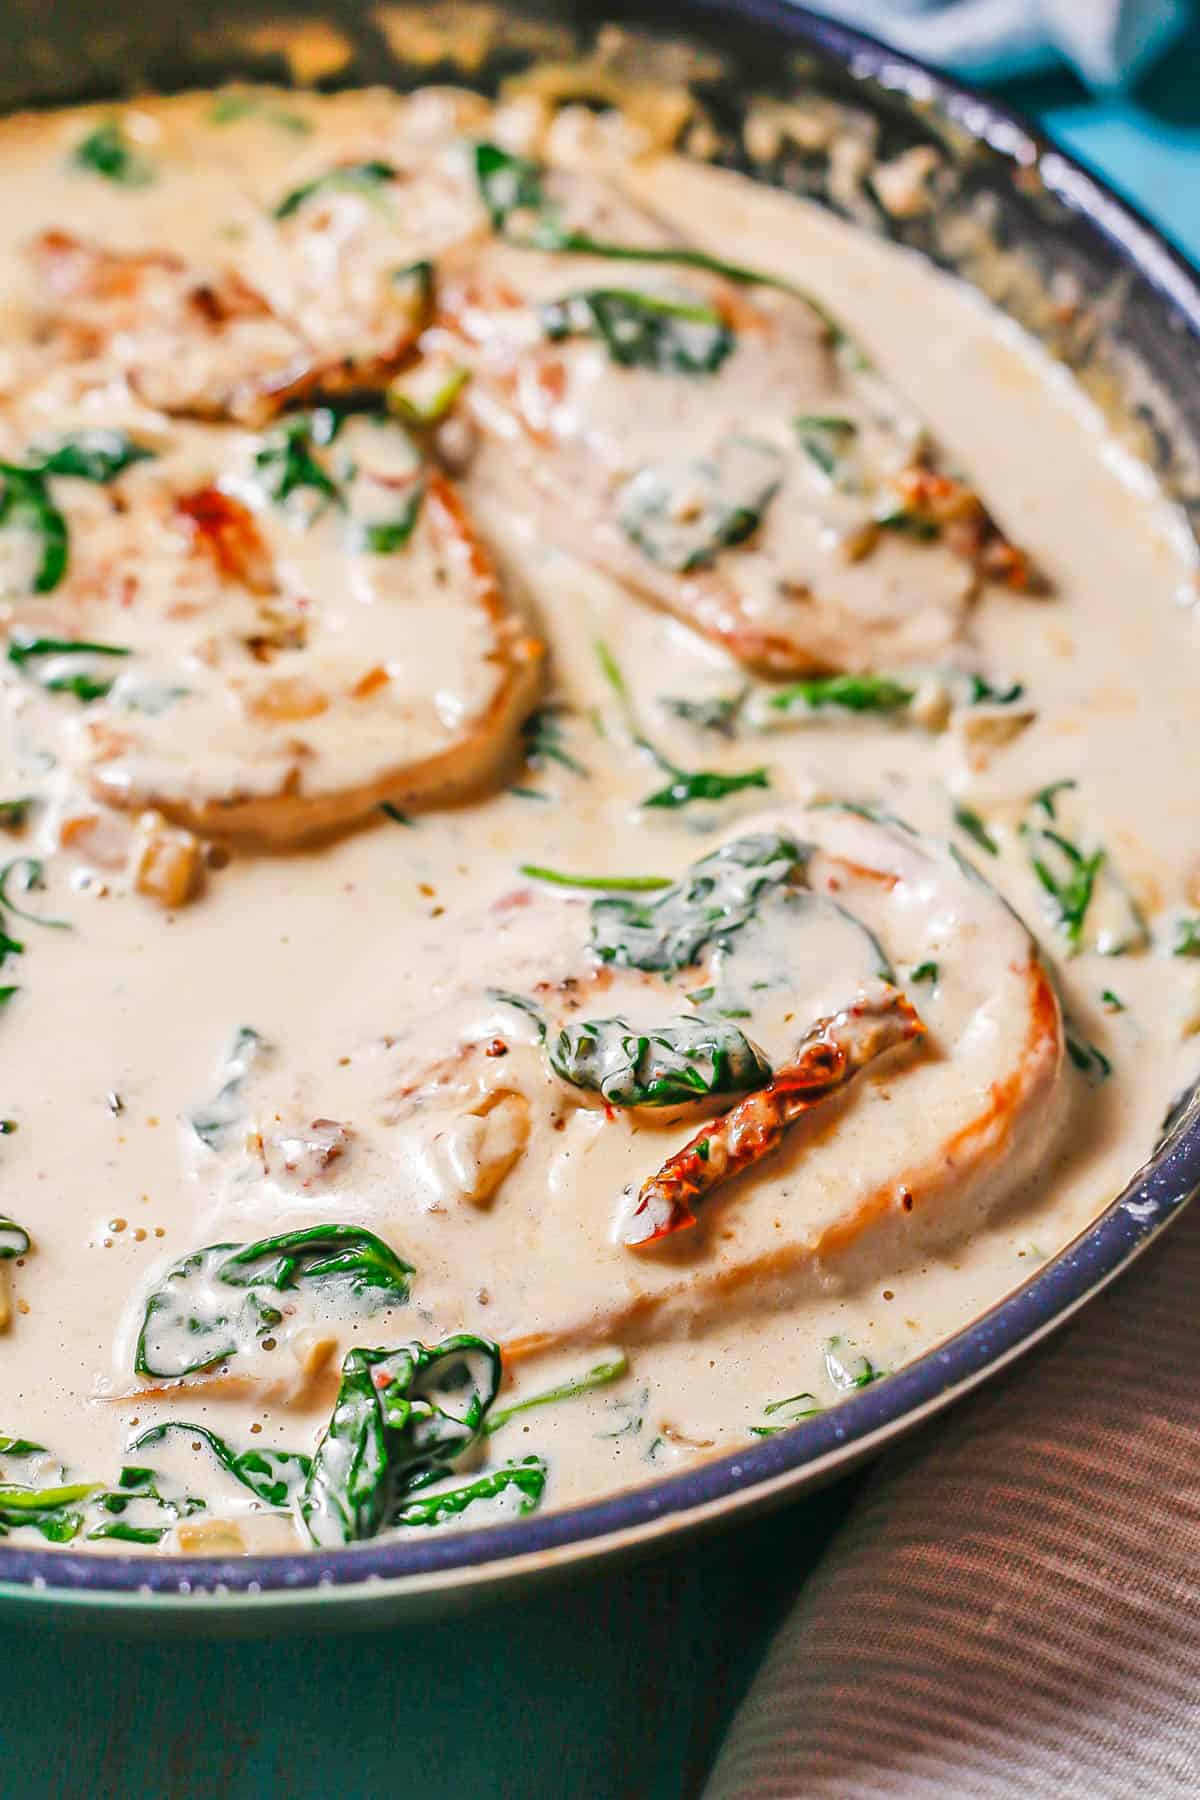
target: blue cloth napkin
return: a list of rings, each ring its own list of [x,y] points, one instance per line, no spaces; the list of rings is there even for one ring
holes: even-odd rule
[[[1165,50],[1185,21],[1190,0],[809,0],[821,11],[868,31],[903,50],[977,80],[992,81],[1026,74],[1065,59],[1093,88],[1108,89],[1126,87],[1147,64]]]

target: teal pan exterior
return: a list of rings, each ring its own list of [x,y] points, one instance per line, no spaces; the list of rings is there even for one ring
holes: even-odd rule
[[[0,1613],[22,1622],[161,1637],[358,1629],[464,1610],[619,1558],[647,1557],[683,1535],[713,1530],[835,1479],[987,1378],[1048,1333],[1115,1277],[1161,1233],[1200,1185],[1200,1107],[1192,1095],[1174,1106],[1171,1136],[1096,1223],[1009,1299],[912,1365],[798,1428],[699,1468],[596,1503],[494,1529],[338,1551],[232,1560],[104,1556],[0,1546]],[[1200,497],[1187,490],[1188,451],[1200,445],[1200,284],[1190,266],[1130,207],[1021,121],[990,102],[877,45],[779,0],[697,0],[697,4],[622,7],[620,23],[695,41],[716,54],[721,72],[705,77],[703,99],[732,163],[739,163],[739,125],[748,95],[803,83],[876,114],[889,151],[934,137],[955,158],[964,206],[986,193],[994,204],[1000,241],[1026,252],[1033,267],[1072,269],[1092,293],[1125,276],[1122,314],[1089,354],[1134,360],[1171,403],[1152,419],[1160,476],[1199,522]],[[173,7],[113,0],[16,0],[0,88],[1,105],[52,104],[115,95],[140,85],[169,89],[234,79],[282,79],[288,71],[277,52],[245,48],[255,16],[326,20],[344,34],[348,54],[327,79],[335,85],[465,78],[453,65],[409,67],[353,1],[294,7],[222,0],[206,11],[202,38],[190,44]],[[486,87],[528,59],[519,25],[559,26],[585,48],[605,19],[605,7],[514,7],[471,81]],[[951,259],[935,227],[917,220],[905,234],[915,248],[941,263]],[[806,172],[783,165],[755,174],[803,189]]]

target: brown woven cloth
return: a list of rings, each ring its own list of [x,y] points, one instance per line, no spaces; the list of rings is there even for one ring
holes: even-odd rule
[[[1038,1352],[882,1463],[774,1643],[717,1761],[704,1800],[1132,1800],[1200,1796],[1200,1208],[1198,1203],[1119,1281]]]

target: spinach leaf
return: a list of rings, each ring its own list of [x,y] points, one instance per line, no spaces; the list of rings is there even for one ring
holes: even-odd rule
[[[396,1350],[355,1348],[343,1361],[339,1392],[328,1427],[319,1444],[299,1501],[300,1516],[314,1545],[326,1547],[369,1539],[393,1522],[416,1483],[446,1469],[479,1439],[502,1377],[499,1346],[472,1334],[459,1334],[430,1349],[418,1343]]]
[[[696,800],[719,800],[746,789],[770,787],[768,770],[762,767],[728,775],[710,771],[687,771],[678,767],[641,732],[634,714],[632,701],[619,666],[608,647],[598,639],[594,646],[604,675],[620,704],[629,733],[635,746],[648,755],[671,778],[666,786],[655,791],[640,802],[642,806],[676,811]]]
[[[641,805],[648,808],[676,810],[698,800],[719,800],[752,788],[766,789],[770,786],[769,774],[764,766],[740,773],[727,775],[709,771],[689,772],[678,769],[667,763],[671,778],[667,785],[643,799]]]
[[[378,190],[397,178],[397,170],[391,165],[376,158],[336,167],[290,191],[273,209],[273,216],[281,221],[293,216],[313,195],[328,191],[357,192],[369,197],[378,196]]]
[[[0,1214],[0,1260],[13,1259],[28,1254],[31,1248],[31,1239],[26,1230],[11,1219]]]
[[[756,1425],[749,1428],[751,1435],[758,1437],[770,1437],[788,1429],[796,1423],[824,1411],[812,1393],[805,1392],[784,1399],[769,1403],[764,1408],[764,1417],[771,1417],[781,1414],[787,1414],[780,1422],[768,1425]]]
[[[340,490],[315,455],[315,450],[333,443],[342,422],[338,414],[329,408],[319,408],[310,413],[295,415],[282,421],[265,435],[255,457],[255,466],[269,495],[281,505],[294,493],[303,489],[312,490],[325,500],[341,502]]]
[[[649,903],[611,895],[593,901],[591,912],[591,943],[600,960],[649,971],[673,972],[693,964],[707,944],[723,945],[754,916],[765,895],[801,881],[808,852],[783,836],[763,833],[738,838],[697,862],[685,877]]]
[[[877,1368],[866,1355],[849,1356],[844,1352],[841,1337],[835,1336],[826,1341],[823,1351],[823,1358],[827,1376],[835,1387],[843,1391],[853,1391],[862,1389],[885,1377],[887,1371]]]
[[[113,481],[132,465],[156,457],[157,451],[138,443],[121,430],[98,428],[64,438],[56,448],[46,453],[40,460],[41,474],[71,477],[105,485]]]
[[[268,1047],[259,1033],[251,1027],[243,1026],[238,1029],[224,1065],[225,1080],[213,1101],[206,1110],[192,1116],[191,1123],[196,1136],[210,1149],[221,1149],[230,1130],[242,1116],[237,1097],[248,1073],[266,1054]]]
[[[1176,924],[1176,939],[1171,951],[1172,957],[1189,958],[1200,957],[1200,919],[1185,917],[1178,920]]]
[[[548,1048],[549,1061],[557,1074],[570,1084],[599,1093],[608,1104],[625,1108],[674,1106],[724,1094],[745,1093],[770,1081],[773,1070],[759,1049],[733,1024],[685,1016],[672,1025],[640,1032],[620,1018],[569,1023]]]
[[[404,1304],[409,1297],[412,1268],[384,1242],[365,1228],[342,1224],[322,1224],[245,1244],[221,1243],[190,1253],[168,1271],[161,1284],[148,1298],[135,1352],[135,1371],[158,1379],[178,1379],[223,1361],[269,1336],[283,1321],[282,1296],[299,1288],[334,1284],[370,1306]]]
[[[120,1471],[116,1488],[95,1493],[90,1502],[91,1511],[103,1516],[85,1533],[88,1541],[111,1540],[146,1545],[158,1544],[177,1521],[205,1510],[205,1502],[197,1496],[166,1497],[160,1490],[154,1469],[128,1465]]]
[[[588,778],[591,772],[566,749],[562,721],[565,710],[562,706],[548,705],[533,712],[526,720],[522,728],[526,760],[535,768],[543,767],[547,762],[555,762],[581,778]]]
[[[1105,862],[1105,852],[1100,849],[1087,856],[1062,833],[1050,828],[1037,829],[1024,824],[1022,833],[1030,847],[1031,862],[1035,875],[1051,902],[1055,919],[1072,950],[1079,949],[1088,910],[1094,894],[1096,880]]]
[[[914,698],[915,690],[887,676],[870,674],[841,674],[833,676],[802,679],[770,694],[766,702],[769,711],[787,714],[833,708],[856,713],[888,713],[904,710]]]
[[[483,1474],[467,1484],[407,1501],[395,1514],[391,1522],[395,1527],[432,1527],[461,1514],[475,1502],[497,1498],[516,1489],[520,1497],[516,1510],[519,1515],[527,1515],[536,1509],[542,1497],[548,1472],[546,1462],[538,1456],[529,1456]]]
[[[732,351],[736,340],[718,312],[706,305],[671,300],[626,289],[592,289],[541,305],[538,313],[545,335],[556,342],[578,335],[602,339],[612,361],[620,365],[670,373],[706,374],[715,372]]]
[[[277,1450],[267,1447],[236,1451],[222,1438],[206,1427],[179,1420],[171,1420],[144,1431],[129,1447],[134,1451],[163,1440],[172,1433],[178,1432],[204,1443],[227,1472],[262,1501],[273,1507],[286,1508],[297,1498],[311,1470],[311,1458],[303,1453]]]
[[[45,889],[44,865],[40,859],[29,857],[14,859],[0,867],[0,913],[6,911],[18,917],[51,929],[70,929],[66,921],[48,917],[20,906],[13,900],[9,891],[9,883],[17,879],[23,893],[37,892]]]
[[[861,484],[861,476],[854,456],[859,427],[852,419],[832,415],[802,415],[795,420],[795,426],[802,450],[830,484],[844,492],[857,492]]]
[[[1096,1046],[1080,1039],[1067,1032],[1065,1042],[1068,1055],[1072,1063],[1085,1077],[1091,1085],[1098,1085],[1110,1077],[1114,1069],[1109,1058]]]
[[[52,674],[40,674],[35,666],[45,658],[123,658],[132,654],[128,648],[83,640],[65,640],[16,631],[10,637],[7,649],[7,660],[25,673],[27,663],[36,665],[29,671],[46,691],[66,693],[85,703],[106,697],[113,687],[113,680],[100,678],[84,670]]]
[[[999,846],[983,819],[976,811],[965,806],[957,806],[953,814],[954,822],[982,849],[992,857],[1000,854]]]
[[[35,1489],[19,1484],[0,1482],[0,1537],[15,1529],[34,1528],[49,1542],[62,1543],[71,1541],[81,1529],[84,1518],[77,1508],[99,1490],[101,1483],[66,1484]]]
[[[490,1000],[510,1006],[530,1018],[537,1028],[539,1039],[544,1042],[547,1030],[547,1023],[544,1013],[537,1003],[521,995],[507,991],[493,988],[487,990]]]
[[[643,466],[618,492],[618,522],[629,540],[658,566],[677,573],[691,573],[711,566],[722,550],[742,544],[757,531],[782,479],[783,461],[778,451],[768,444],[746,437],[729,438],[710,456],[668,464]]]
[[[154,180],[154,164],[131,144],[118,120],[110,119],[99,124],[74,147],[71,160],[78,167],[118,184],[128,186],[144,186]]]
[[[39,594],[50,592],[60,584],[68,566],[69,542],[66,521],[51,499],[43,470],[0,462],[0,476],[3,480],[3,490],[0,494],[0,527],[15,526],[30,533],[39,545],[38,561],[33,580],[33,590]]]
[[[750,690],[745,687],[734,695],[697,699],[685,697],[661,696],[659,702],[667,712],[702,731],[709,731],[731,739],[736,736],[739,718]]]
[[[970,705],[987,704],[1002,706],[1013,704],[1024,696],[1025,688],[1023,683],[1015,682],[1004,688],[995,687],[985,678],[976,672],[969,675],[969,692],[968,699]]]
[[[541,213],[546,207],[541,170],[537,164],[527,158],[510,153],[489,142],[478,142],[475,147],[475,172],[480,195],[494,230],[504,233],[512,214],[528,212]]]
[[[407,494],[396,517],[390,520],[365,522],[360,526],[360,540],[363,548],[372,554],[389,555],[403,548],[409,541],[419,518],[425,494],[425,483],[418,480]]]
[[[490,1437],[516,1416],[542,1406],[573,1398],[608,1385],[623,1378],[629,1371],[628,1359],[623,1352],[618,1352],[612,1359],[597,1364],[581,1376],[570,1379],[491,1414],[484,1428],[484,1435]]]

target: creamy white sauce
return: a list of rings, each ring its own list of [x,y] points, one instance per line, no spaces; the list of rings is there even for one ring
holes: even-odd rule
[[[296,267],[280,262],[264,215],[282,196],[336,164],[372,157],[415,168],[418,255],[480,229],[458,130],[470,103],[382,95],[286,99],[312,133],[273,125],[268,109],[216,126],[209,98],[149,104],[124,116],[157,175],[123,187],[68,165],[71,148],[103,114],[12,122],[1,141],[4,456],[20,461],[69,432],[117,425],[161,453],[121,478],[130,510],[114,516],[108,488],[62,479],[74,558],[62,591],[29,597],[30,545],[22,531],[0,530],[6,628],[123,643],[121,591],[86,588],[112,533],[159,610],[137,618],[138,654],[96,701],[45,691],[79,662],[5,668],[2,800],[35,797],[3,859],[37,856],[46,887],[11,895],[69,930],[11,918],[0,1213],[26,1228],[34,1247],[0,1264],[0,1431],[47,1446],[46,1457],[0,1457],[0,1481],[113,1483],[123,1461],[143,1462],[208,1504],[162,1543],[255,1548],[301,1541],[183,1433],[128,1457],[135,1435],[177,1417],[217,1431],[235,1447],[312,1452],[328,1418],[335,1366],[351,1343],[396,1347],[469,1329],[507,1344],[545,1341],[515,1359],[499,1408],[583,1373],[624,1350],[629,1373],[589,1393],[517,1415],[455,1479],[530,1453],[549,1469],[544,1504],[557,1507],[689,1465],[791,1415],[765,1409],[795,1394],[833,1405],[863,1367],[890,1371],[949,1334],[1035,1269],[1088,1224],[1150,1151],[1169,1099],[1196,1074],[1200,963],[1171,956],[1200,874],[1189,774],[1200,756],[1194,703],[1194,555],[1149,477],[1123,459],[1082,397],[1038,350],[949,278],[815,209],[733,177],[665,158],[627,172],[630,189],[680,236],[808,291],[843,322],[1049,583],[1049,597],[985,586],[948,648],[884,666],[918,696],[894,718],[826,709],[798,721],[710,640],[563,548],[563,533],[515,502],[512,470],[480,455],[460,490],[507,593],[504,655],[548,652],[556,756],[512,754],[532,675],[473,765],[478,790],[405,823],[371,812],[368,824],[320,848],[194,847],[190,905],[155,906],[129,874],[164,839],[154,821],[130,823],[120,783],[195,824],[187,808],[232,793],[273,794],[298,756],[322,793],[366,790],[395,767],[459,750],[500,683],[483,612],[436,605],[433,553],[418,537],[403,564],[365,553],[354,528],[391,516],[370,497],[312,519],[265,496],[255,459],[269,425],[183,423],[140,399],[110,363],[41,367],[28,328],[32,294],[24,246],[41,230],[71,231],[107,248],[164,250],[218,268],[232,256],[311,346],[344,354],[348,319],[376,323],[391,252],[369,230],[372,200],[344,193]],[[929,1047],[872,1071],[671,1243],[635,1253],[620,1241],[637,1188],[698,1130],[689,1110],[606,1110],[549,1067],[535,1025],[494,991],[538,997],[554,1034],[575,1018],[655,1028],[705,1004],[687,997],[700,985],[735,1000],[736,1022],[778,1070],[816,1019],[838,1011],[878,976],[874,933],[929,1029]],[[303,1297],[231,1359],[229,1389],[148,1396],[134,1370],[146,1299],[188,1253],[328,1222],[367,1227],[416,1268],[407,1306]],[[524,863],[591,876],[682,876],[701,857],[750,831],[791,831],[818,846],[812,887],[845,901],[858,920],[770,906],[717,956],[670,980],[621,967],[599,973],[587,952],[590,894],[523,876]],[[266,744],[249,730],[228,662],[171,610],[193,576],[232,646],[253,634],[163,513],[146,522],[138,494],[218,482],[257,522],[272,558],[278,613],[316,597],[305,677],[342,692],[380,664],[390,677],[369,721],[339,700]],[[1093,1085],[1067,1059],[1055,1024],[1010,1136],[921,1184],[904,1212],[905,1172],[933,1164],[1017,1067],[1028,1034],[1028,940],[944,852],[843,814],[804,809],[826,801],[858,802],[953,840],[1037,934],[1060,987],[1076,1047],[1095,1045],[1112,1075]],[[1032,818],[1106,858],[1079,955],[1070,955],[1029,862]],[[678,768],[740,773],[761,765],[770,784],[672,812],[638,804],[668,779],[634,743],[629,717]],[[190,686],[188,701],[140,713],[98,799],[93,728],[112,723],[128,687]],[[733,696],[754,684],[735,738],[696,730],[662,701]],[[897,581],[933,567],[956,618],[968,583],[941,548],[903,545]],[[902,872],[894,889],[860,876],[822,890],[821,855]],[[653,416],[597,415],[604,445],[669,429]],[[156,1366],[187,1367],[189,1345],[169,1319],[155,1337]],[[230,1291],[201,1271],[197,1311],[219,1315]],[[1020,700],[972,707],[970,670]],[[597,659],[600,640],[629,689],[623,707]],[[856,1204],[886,1189],[882,1214],[852,1231]],[[1029,803],[1062,780],[1054,819]],[[974,814],[995,855],[954,824]]]

